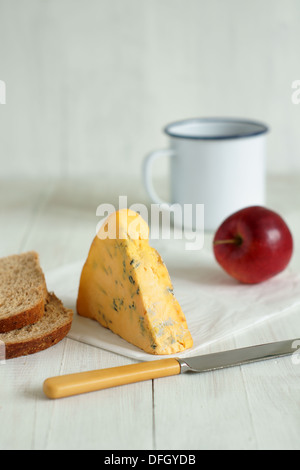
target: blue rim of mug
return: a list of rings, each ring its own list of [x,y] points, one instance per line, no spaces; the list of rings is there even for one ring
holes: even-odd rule
[[[236,118],[191,118],[168,124],[164,129],[164,132],[168,135],[175,138],[189,139],[194,140],[225,140],[245,138],[258,136],[269,132],[269,127],[261,122],[255,121]],[[218,135],[214,136],[193,136],[172,132],[171,128],[177,125],[189,124],[190,123],[219,123],[242,124],[256,126],[260,128],[255,131],[247,133],[246,132],[239,134]]]

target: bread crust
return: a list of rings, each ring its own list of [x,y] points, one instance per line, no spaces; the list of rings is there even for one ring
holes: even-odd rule
[[[38,253],[34,251],[30,251],[19,255],[12,255],[5,258],[0,259],[0,261],[11,260],[22,260],[23,257],[27,256],[31,256],[34,258],[36,265],[36,269],[39,270],[40,279],[39,294],[39,299],[36,304],[31,307],[19,312],[12,315],[8,315],[0,318],[0,334],[9,332],[13,330],[22,328],[33,324],[39,321],[43,317],[48,293],[45,276],[42,269],[40,265],[40,258]]]
[[[47,349],[61,341],[69,332],[71,328],[72,322],[72,318],[70,318],[69,322],[63,325],[55,330],[48,333],[38,338],[33,339],[26,341],[15,343],[7,343],[5,349],[5,359],[10,359],[28,355],[34,354],[43,350]]]
[[[0,319],[0,333],[6,333],[11,331],[17,329],[36,323],[38,321],[43,317],[44,313],[45,304],[45,300],[41,300],[38,304],[33,307],[32,308],[14,315],[8,318]]]

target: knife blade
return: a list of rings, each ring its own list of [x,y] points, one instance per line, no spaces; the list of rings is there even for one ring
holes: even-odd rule
[[[288,340],[258,345],[188,358],[171,358],[139,363],[118,367],[89,371],[49,378],[44,381],[43,390],[47,397],[53,399],[61,398],[133,383],[181,374],[190,372],[195,373],[202,373],[280,357],[294,354],[300,346],[300,339],[292,339]]]
[[[193,372],[206,372],[231,367],[270,359],[295,353],[295,351],[300,345],[300,339],[291,339],[293,340],[288,340],[258,345],[237,349],[184,359],[177,359],[181,365],[181,373],[190,371]]]

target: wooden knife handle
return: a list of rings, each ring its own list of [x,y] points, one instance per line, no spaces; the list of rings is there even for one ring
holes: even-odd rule
[[[43,386],[43,390],[46,396],[52,399],[56,399],[94,391],[105,389],[121,385],[129,384],[138,382],[148,380],[180,374],[180,365],[178,361],[173,358],[159,360],[146,362],[111,368],[65,375],[46,379]]]

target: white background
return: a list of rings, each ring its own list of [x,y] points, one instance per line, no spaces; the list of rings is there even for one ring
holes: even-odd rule
[[[292,104],[292,82],[300,78],[299,61],[300,27],[300,0],[123,0],[0,0],[0,79],[7,83],[7,105],[0,105],[0,178],[15,177],[64,177],[94,175],[114,177],[118,173],[127,178],[140,175],[141,163],[147,153],[168,143],[162,129],[168,122],[189,117],[228,116],[259,119],[270,125],[268,160],[268,170],[272,173],[288,173],[300,170],[300,105]]]

